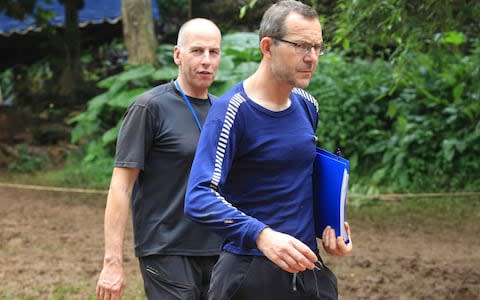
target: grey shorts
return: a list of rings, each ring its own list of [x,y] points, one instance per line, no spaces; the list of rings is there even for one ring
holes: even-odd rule
[[[140,268],[144,282],[144,288],[148,299],[155,300],[159,299],[166,300],[202,300],[207,299],[207,292],[209,287],[212,269],[219,256],[208,256],[204,257],[190,256],[174,256],[154,255],[139,258],[139,262]]]

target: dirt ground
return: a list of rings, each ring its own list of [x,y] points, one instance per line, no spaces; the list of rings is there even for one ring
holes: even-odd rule
[[[105,195],[60,193],[0,187],[0,299],[94,299],[95,284],[101,267],[103,251],[103,206]],[[350,220],[353,230],[354,252],[349,257],[339,258],[323,255],[324,259],[337,275],[339,280],[340,299],[458,299],[467,300],[480,299],[480,244],[477,224],[454,229],[441,225],[448,223],[448,216],[440,216],[435,229],[410,226],[392,226],[364,221]],[[127,234],[125,251],[127,287],[126,299],[142,299],[142,288],[136,260],[133,255],[132,236],[130,229]]]

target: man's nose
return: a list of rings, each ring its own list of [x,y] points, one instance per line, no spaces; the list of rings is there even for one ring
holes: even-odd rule
[[[311,62],[319,60],[318,59],[318,57],[316,53],[314,48],[312,47],[310,47],[308,51],[304,54],[303,59],[305,61]]]
[[[210,55],[210,51],[209,50],[205,50],[204,52],[203,50],[202,58],[202,62],[209,62],[211,57]]]

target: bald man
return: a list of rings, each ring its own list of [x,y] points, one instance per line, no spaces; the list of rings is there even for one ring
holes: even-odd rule
[[[197,18],[186,22],[179,30],[177,44],[173,50],[174,60],[178,67],[178,75],[175,81],[160,85],[139,96],[126,111],[117,142],[114,167],[106,205],[104,230],[105,236],[104,264],[97,283],[96,294],[99,300],[113,300],[122,298],[125,286],[123,267],[123,242],[130,206],[132,213],[136,256],[138,257],[146,294],[149,299],[179,299],[183,300],[206,299],[212,269],[218,257],[222,240],[219,236],[195,224],[184,216],[184,198],[188,177],[202,126],[214,97],[207,91],[214,79],[220,62],[221,42],[221,32],[215,24],[207,19]]]

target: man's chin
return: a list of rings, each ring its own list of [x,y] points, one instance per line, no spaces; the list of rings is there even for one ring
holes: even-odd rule
[[[201,78],[200,76],[198,83],[203,87],[208,87],[213,83],[214,79],[212,76],[206,77],[207,76],[202,76]]]
[[[310,82],[310,78],[306,79],[302,79],[296,80],[296,85],[294,85],[298,88],[305,88],[309,86]]]

